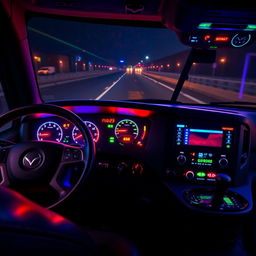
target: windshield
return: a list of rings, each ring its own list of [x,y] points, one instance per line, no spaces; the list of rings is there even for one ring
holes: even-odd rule
[[[120,26],[44,18],[31,18],[28,24],[29,39],[35,71],[37,75],[41,95],[44,101],[79,99],[112,100],[170,100],[177,82],[190,50],[191,49],[181,43],[174,32],[164,28],[148,28]],[[213,102],[225,102],[236,101],[255,102],[256,89],[256,47],[233,49],[217,49],[216,63],[206,64],[193,63],[188,78],[179,94],[178,101],[183,103],[206,104]]]

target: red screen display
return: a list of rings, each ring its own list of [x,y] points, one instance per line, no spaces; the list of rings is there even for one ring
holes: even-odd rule
[[[222,142],[223,134],[220,133],[220,134],[209,133],[191,132],[189,137],[189,141],[188,143],[189,145],[200,146],[217,147],[222,147]]]

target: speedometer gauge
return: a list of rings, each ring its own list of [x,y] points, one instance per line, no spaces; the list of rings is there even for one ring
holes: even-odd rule
[[[138,125],[132,120],[128,119],[124,119],[120,121],[119,121],[116,126],[115,129],[115,135],[118,140],[123,143],[131,143],[138,137],[139,131]]]
[[[47,140],[60,142],[62,140],[63,134],[63,132],[62,128],[55,122],[49,121],[47,122],[46,122],[41,125],[40,126],[37,131],[37,140],[42,141],[43,141]]]
[[[97,126],[92,122],[88,121],[84,121],[84,122],[89,130],[93,138],[94,142],[98,142],[99,138],[99,130]],[[72,131],[72,137],[75,143],[78,144],[84,144],[85,142],[81,133],[79,129],[75,126]]]

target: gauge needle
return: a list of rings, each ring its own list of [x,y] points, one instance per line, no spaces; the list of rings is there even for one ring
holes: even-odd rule
[[[80,134],[76,136],[75,139],[76,140],[82,137],[82,134]]]
[[[118,129],[117,132],[123,133],[129,131],[126,129]]]
[[[40,136],[46,137],[50,136],[50,133],[40,133]]]

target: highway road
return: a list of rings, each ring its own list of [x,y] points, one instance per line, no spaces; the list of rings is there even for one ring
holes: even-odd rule
[[[141,74],[129,74],[123,71],[101,76],[69,81],[62,81],[58,84],[43,84],[41,87],[41,95],[45,101],[49,101],[71,99],[84,99],[107,100],[125,100],[148,99],[159,99],[170,100],[176,84],[177,79],[171,78],[166,74],[160,72],[156,74],[144,72]],[[238,97],[238,93],[231,90],[227,90],[207,85],[186,82],[178,99],[178,101],[183,103],[202,104],[217,101],[229,101],[240,100]],[[0,92],[0,113],[7,111],[2,92]],[[256,102],[256,97],[248,95],[243,98],[246,101]]]
[[[174,81],[162,81],[161,79],[152,77],[147,74],[130,74],[123,72],[120,72],[110,75],[93,78],[62,84],[49,86],[41,89],[42,96],[47,101],[70,99],[76,99],[117,100],[153,99],[162,99],[169,100],[173,92],[175,85]],[[184,88],[178,100],[185,103],[194,103],[203,104],[218,100],[218,98],[207,95],[207,91],[203,93]]]

